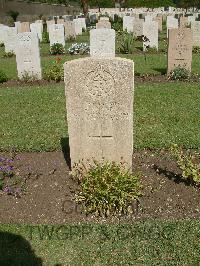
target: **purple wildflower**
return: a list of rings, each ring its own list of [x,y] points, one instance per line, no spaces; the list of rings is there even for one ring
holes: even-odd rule
[[[9,195],[10,194],[12,194],[12,188],[8,186],[7,186],[2,190]]]
[[[13,166],[7,166],[6,171],[12,171],[13,170]]]

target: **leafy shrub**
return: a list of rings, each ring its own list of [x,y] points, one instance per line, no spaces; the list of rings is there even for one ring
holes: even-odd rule
[[[60,55],[65,53],[65,49],[62,44],[58,43],[53,44],[50,48],[50,54],[53,55]]]
[[[125,31],[120,34],[119,41],[119,52],[123,54],[131,54],[133,53],[134,45],[134,38],[132,33],[129,33]]]
[[[177,67],[172,71],[171,72],[169,76],[170,79],[175,80],[184,80],[189,79],[190,74],[188,70],[184,68],[178,67]]]
[[[43,31],[42,36],[42,42],[45,43],[49,43],[50,42],[49,39],[49,33],[47,31]]]
[[[178,165],[182,172],[182,176],[183,178],[193,182],[198,185],[200,185],[200,164],[197,164],[193,162],[194,157],[189,153],[184,154],[183,150],[175,144],[174,143],[171,147],[171,151],[172,155],[176,158],[177,162]]]
[[[44,78],[49,81],[53,80],[54,81],[58,82],[62,80],[64,80],[64,73],[63,64],[61,62],[61,58],[56,58],[52,65],[50,67],[49,65],[47,69],[44,73]]]
[[[0,83],[2,83],[8,81],[8,77],[7,76],[4,72],[0,70]]]
[[[140,191],[141,187],[139,181],[139,177],[131,174],[125,167],[124,163],[118,164],[112,161],[111,163],[107,162],[103,164],[94,161],[94,163],[90,164],[89,168],[85,167],[84,163],[76,164],[72,173],[75,180],[78,181],[79,187],[79,191],[75,194],[75,198],[76,202],[82,205],[86,214],[93,213],[102,216],[107,216],[111,214],[127,214],[131,213],[131,208],[132,202],[136,199],[138,199],[141,194]]]
[[[90,48],[88,44],[86,43],[79,43],[81,44],[76,43],[74,45],[73,43],[69,49],[68,48],[68,53],[72,55],[74,55],[81,54],[81,55],[85,54],[89,54],[90,50]]]
[[[4,47],[4,43],[0,43],[0,47]]]
[[[14,22],[16,22],[18,15],[19,17],[19,13],[20,12],[11,10],[7,12],[7,16],[8,15],[12,18]]]
[[[193,53],[200,53],[200,46],[194,46],[193,49]]]
[[[111,21],[111,25],[114,30],[118,32],[121,31],[123,31],[123,19],[117,15],[115,13],[114,17],[114,21],[112,18]]]
[[[4,53],[3,53],[2,57],[7,58],[13,57],[15,55],[14,52],[6,52]]]

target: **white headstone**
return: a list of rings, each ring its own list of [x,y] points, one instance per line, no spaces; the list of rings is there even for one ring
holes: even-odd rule
[[[17,33],[19,33],[21,29],[21,22],[17,21],[18,22],[14,22],[15,26],[17,29]]]
[[[109,17],[100,17],[100,21],[103,20],[109,21]]]
[[[55,21],[53,20],[48,20],[50,21],[46,21],[47,27],[47,32],[49,32],[49,28],[50,26],[51,25],[55,24]]]
[[[42,24],[40,23],[32,23],[31,25],[30,23],[30,28],[31,32],[35,33],[39,40],[42,41]]]
[[[158,23],[154,21],[143,22],[143,34],[145,37],[143,38],[147,38],[147,40],[143,42],[143,49],[144,51],[148,48],[146,47],[155,48],[158,50]]]
[[[5,40],[4,42],[5,46],[5,50],[6,54],[7,52],[11,52],[15,53],[16,46],[17,32],[17,28],[15,27],[7,27],[5,30]]]
[[[90,32],[90,53],[91,57],[101,58],[104,57],[115,57],[115,30],[111,29],[92,29]]]
[[[81,35],[82,33],[82,22],[78,19],[74,19],[73,21],[75,29],[76,36],[77,35]]]
[[[124,16],[123,19],[123,31],[126,31],[130,33],[131,32],[133,32],[133,28],[134,20],[136,18],[129,16]]]
[[[82,27],[82,29],[86,30],[86,22],[85,18],[78,18],[79,22]]]
[[[5,33],[7,27],[8,29],[8,26],[2,25],[0,25],[0,43],[5,43]]]
[[[16,56],[18,75],[20,79],[27,75],[35,79],[41,79],[41,67],[39,49],[39,41],[37,36],[33,33],[29,32],[24,32],[26,33],[18,33],[17,35]]]
[[[167,16],[167,36],[168,38],[168,33],[169,29],[177,29],[178,27],[178,19],[177,19],[172,16]]]
[[[50,46],[52,46],[54,44],[58,43],[63,45],[64,47],[65,45],[64,29],[64,25],[62,24],[53,24],[49,26],[49,34]]]
[[[134,19],[133,28],[133,35],[137,37],[142,36],[143,34],[143,25],[144,21],[145,20],[136,18]]]
[[[65,39],[76,38],[75,27],[74,23],[71,21],[65,21],[64,23],[65,35]]]
[[[195,21],[191,23],[191,26],[193,38],[193,46],[200,46],[200,21]]]

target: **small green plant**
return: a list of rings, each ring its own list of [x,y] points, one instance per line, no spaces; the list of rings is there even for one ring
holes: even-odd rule
[[[194,158],[190,153],[184,153],[182,149],[183,148],[178,147],[178,145],[177,144],[173,144],[170,149],[173,156],[176,158],[177,162],[178,165],[182,172],[182,177],[198,185],[200,185],[200,164],[197,164],[193,162]]]
[[[170,79],[175,80],[185,80],[189,79],[190,75],[189,71],[186,69],[181,67],[177,67],[172,71],[171,72],[169,76]]]
[[[127,32],[123,32],[119,35],[121,35],[119,39],[119,52],[123,54],[131,54],[133,53],[134,45],[134,39],[133,34]]]
[[[156,47],[149,47],[147,48],[146,48],[145,52],[151,54],[157,53],[158,51]]]
[[[42,42],[45,43],[49,43],[49,33],[47,31],[43,31],[42,36]]]
[[[64,72],[63,65],[61,61],[61,58],[56,58],[52,65],[49,67],[48,65],[48,69],[44,72],[44,78],[49,81],[54,80],[52,81],[60,82],[58,81],[64,80]]]
[[[24,71],[20,80],[29,83],[27,82],[31,82],[37,80],[37,78],[29,73],[28,71]]]
[[[53,44],[50,48],[50,54],[53,55],[60,55],[65,53],[65,49],[62,44],[58,43]]]
[[[75,165],[72,175],[79,185],[79,191],[75,195],[75,199],[77,203],[81,204],[86,214],[93,213],[100,216],[107,216],[111,214],[130,214],[132,211],[131,206],[134,200],[137,200],[141,194],[141,188],[138,176],[132,175],[125,167],[123,163],[119,164],[112,162],[107,162],[103,164],[94,161],[89,167],[89,168],[85,166],[83,162]]]
[[[4,43],[0,43],[0,47],[4,47]]]
[[[67,37],[68,42],[74,42],[76,40],[76,36],[73,36],[71,35]]]
[[[200,46],[194,46],[193,49],[193,53],[200,53]]]
[[[1,70],[0,71],[0,83],[4,83],[4,82],[8,81],[8,78],[6,74]]]
[[[9,58],[14,56],[15,55],[14,52],[4,52],[2,56],[4,58]]]

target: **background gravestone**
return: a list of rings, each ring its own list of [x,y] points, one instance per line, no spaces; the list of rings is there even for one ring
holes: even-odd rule
[[[16,57],[18,76],[21,80],[24,76],[32,77],[34,79],[41,79],[41,67],[39,49],[39,42],[38,37],[34,34],[36,33],[21,33],[17,34]]]
[[[177,19],[172,16],[167,16],[167,39],[168,37],[168,33],[170,29],[177,29],[178,27],[178,19]]]
[[[50,26],[51,25],[55,24],[55,21],[53,20],[48,20],[50,21],[46,21],[47,27],[47,32],[49,32],[49,28]]]
[[[142,36],[143,34],[143,25],[144,21],[145,20],[136,18],[135,20],[134,18],[133,29],[133,35],[137,37]]]
[[[200,21],[193,21],[195,22],[191,22],[191,26],[193,38],[193,46],[200,46]]]
[[[168,75],[177,67],[184,68],[191,72],[192,54],[192,33],[191,29],[187,28],[181,28],[177,29],[170,29],[169,31],[168,58],[168,72],[167,70]]]
[[[17,28],[15,27],[6,27],[4,32],[5,36],[4,42],[5,46],[5,51],[6,53],[11,52],[15,53],[16,46],[17,32]]]
[[[114,57],[115,55],[115,30],[111,29],[94,29],[90,31],[90,53],[91,57]]]
[[[154,18],[153,17],[153,21],[154,21],[158,23],[158,28],[159,32],[162,32],[162,24],[163,20],[162,22],[162,16],[158,16]]]
[[[21,25],[19,32],[19,33],[26,32],[30,32],[30,23],[28,22],[21,22],[20,27]]]
[[[39,40],[42,41],[42,30],[43,28],[41,23],[31,23],[30,25],[30,29],[32,33],[35,33]]]
[[[130,16],[124,16],[123,19],[123,31],[126,31],[130,33],[131,32],[133,32],[133,25],[135,18]]]
[[[65,35],[65,39],[69,39],[71,38],[75,39],[76,38],[75,27],[74,23],[71,21],[67,21],[65,22],[64,23]]]
[[[153,48],[154,48],[158,50],[158,23],[154,21],[143,22],[143,34],[148,40],[143,42],[143,51],[144,51],[148,48],[146,47]]]
[[[81,20],[77,19],[74,19],[73,21],[75,29],[76,36],[77,35],[81,35],[82,33],[82,24]]]
[[[97,23],[96,24],[96,29],[101,29],[106,28],[107,29],[111,29],[111,23],[109,21],[105,20],[101,20]]]
[[[62,24],[53,24],[49,26],[49,34],[50,46],[52,46],[52,45],[57,43],[62,44],[65,48],[65,44],[64,29],[64,25]]]

